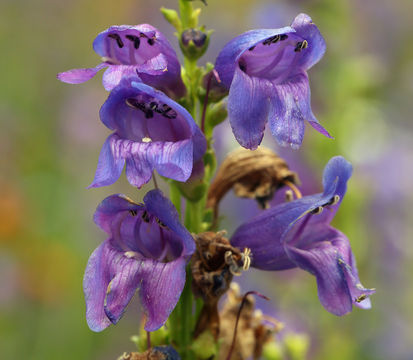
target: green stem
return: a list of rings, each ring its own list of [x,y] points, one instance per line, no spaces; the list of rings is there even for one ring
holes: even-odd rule
[[[179,0],[179,10],[182,24],[182,28],[185,29],[191,27],[191,18],[193,10],[193,7],[191,2],[183,0]]]
[[[170,182],[170,189],[169,193],[170,199],[173,204],[177,210],[180,217],[181,217],[181,195],[179,190],[178,187],[174,181]]]
[[[186,283],[183,292],[181,296],[181,327],[181,343],[182,345],[181,350],[182,360],[193,360],[193,353],[191,349],[191,345],[193,329],[192,323],[193,313],[193,296],[191,286],[192,281],[190,267],[188,266],[187,270],[187,274]]]

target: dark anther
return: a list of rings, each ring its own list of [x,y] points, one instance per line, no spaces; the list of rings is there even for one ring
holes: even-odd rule
[[[142,111],[146,113],[147,110],[146,109],[145,104],[141,103],[137,100],[134,98],[129,98],[127,99],[126,100],[126,104],[130,107],[141,110]]]
[[[154,111],[158,112],[158,104],[156,102],[152,102],[149,104],[149,108]]]
[[[244,72],[246,72],[246,64],[245,63],[241,63],[240,61],[239,66],[239,68]]]
[[[149,38],[147,41],[150,46],[154,45],[155,41],[153,38]]]
[[[340,200],[340,196],[339,195],[335,195],[328,201],[330,202],[326,203],[326,206],[329,206],[337,204]]]
[[[310,214],[318,214],[322,213],[323,209],[323,208],[324,207],[320,206],[316,208],[311,211],[310,210]]]
[[[253,46],[249,48],[249,51],[253,51],[255,48],[255,46]]]
[[[146,210],[145,210],[142,215],[142,220],[147,223],[151,220],[150,219],[149,215]]]
[[[135,210],[129,210],[129,212],[132,216],[136,216],[137,215],[137,211]]]
[[[146,109],[145,114],[145,118],[148,119],[153,118],[154,116],[154,114],[152,110],[150,109]]]
[[[278,42],[280,39],[280,35],[277,35],[273,36],[267,39],[263,42],[263,45],[270,45],[270,44]]]
[[[288,37],[288,35],[287,34],[284,34],[280,35],[280,40],[283,41],[287,39]]]
[[[116,40],[117,44],[119,48],[123,48],[124,45],[122,40],[120,36],[117,34],[109,34],[108,37]]]
[[[301,41],[303,42],[298,42],[296,45],[295,49],[294,50],[295,52],[299,52],[304,49],[307,48],[308,44],[309,43],[305,40]]]
[[[171,107],[166,104],[163,104],[162,109],[158,112],[161,114],[165,117],[169,119],[174,119],[177,117],[177,113]]]
[[[365,294],[363,294],[361,295],[353,300],[355,300],[355,302],[359,303],[366,299],[367,297],[367,295]]]
[[[126,35],[126,38],[134,43],[134,48],[137,49],[138,49],[140,45],[140,41],[139,37],[132,35]]]
[[[167,227],[166,224],[165,224],[158,219],[160,218],[156,218],[156,222],[162,227],[165,228]]]

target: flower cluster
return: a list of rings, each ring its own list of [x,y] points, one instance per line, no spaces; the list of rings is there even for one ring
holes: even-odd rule
[[[113,26],[99,34],[93,42],[93,48],[103,61],[93,68],[71,70],[58,74],[58,80],[76,85],[92,78],[104,67],[103,84],[109,95],[100,110],[100,120],[112,132],[103,144],[93,182],[90,187],[108,186],[116,182],[126,166],[126,178],[132,186],[140,188],[158,173],[171,185],[170,200],[157,188],[145,194],[143,203],[137,203],[122,194],[110,195],[98,206],[94,217],[95,223],[109,236],[89,257],[83,284],[86,302],[86,319],[91,330],[100,331],[119,321],[137,289],[145,316],[145,331],[156,331],[165,324],[180,300],[183,291],[193,291],[204,303],[195,332],[198,337],[209,327],[217,341],[219,334],[218,300],[229,288],[232,277],[253,266],[258,269],[276,271],[298,267],[316,276],[320,302],[330,312],[340,316],[352,311],[352,305],[370,308],[369,296],[375,291],[363,287],[359,280],[355,260],[346,235],[329,225],[343,199],[353,167],[342,157],[333,157],[325,167],[322,193],[301,197],[297,188],[298,178],[283,160],[269,150],[250,152],[260,146],[267,121],[278,145],[298,148],[303,140],[305,121],[322,134],[332,137],[319,123],[311,111],[309,82],[307,71],[322,58],[326,48],[325,42],[317,27],[308,15],[299,14],[287,28],[251,30],[230,41],[217,56],[215,65],[198,68],[195,61],[208,49],[210,33],[197,26],[198,12],[192,10],[192,4],[186,0],[181,0],[181,17],[172,9],[163,9],[164,16],[177,30],[186,62],[182,69],[173,47],[159,30],[148,24]],[[259,215],[240,225],[229,240],[223,237],[224,232],[215,233],[218,203],[231,187],[241,196],[257,199],[264,208]],[[211,187],[209,183],[215,173],[215,157],[211,145],[211,130],[227,116],[239,145],[250,149],[227,158]],[[286,202],[269,208],[269,203],[275,191],[284,186],[292,188]],[[188,349],[188,338],[171,334],[172,341],[184,354]],[[179,314],[184,319],[184,311],[192,313],[191,295],[183,296]],[[186,198],[185,226],[181,221],[181,198]],[[180,332],[192,332],[193,322]],[[190,271],[192,284],[184,285]],[[172,321],[170,325],[171,331],[177,327]],[[227,94],[227,111],[223,108]]]

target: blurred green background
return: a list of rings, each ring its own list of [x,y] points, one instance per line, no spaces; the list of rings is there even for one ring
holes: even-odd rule
[[[0,357],[6,359],[114,359],[125,351],[135,349],[128,337],[138,331],[138,304],[133,301],[127,314],[118,325],[96,335],[87,328],[82,288],[83,272],[89,255],[105,236],[92,223],[92,214],[97,204],[108,194],[122,192],[139,199],[145,191],[138,194],[122,179],[111,187],[86,190],[93,177],[101,145],[109,132],[99,121],[98,110],[108,94],[101,87],[101,75],[86,84],[74,86],[57,82],[56,73],[72,68],[94,66],[100,61],[90,46],[96,34],[114,24],[136,24],[148,22],[163,31],[178,49],[172,29],[163,19],[158,10],[162,5],[177,8],[177,2],[170,0],[122,0],[116,1],[98,0],[3,0],[0,5],[0,42],[3,54],[0,59],[0,285]],[[288,25],[298,12],[308,13],[319,27],[327,42],[327,54],[310,72],[313,110],[319,120],[335,137],[334,141],[325,138],[308,127],[301,151],[281,150],[299,172],[303,183],[312,181],[319,191],[322,168],[331,156],[342,154],[354,164],[354,173],[347,196],[333,224],[348,235],[358,262],[360,277],[365,286],[378,288],[370,311],[355,310],[349,315],[339,318],[327,313],[318,302],[314,278],[305,272],[293,270],[281,273],[249,273],[243,281],[244,290],[254,290],[256,283],[271,298],[274,312],[291,331],[306,332],[311,340],[310,359],[413,359],[413,283],[409,275],[413,270],[412,215],[413,157],[412,134],[413,92],[412,1],[358,0],[210,0],[201,17],[201,23],[215,30],[206,59],[212,61],[226,42],[240,33],[253,28],[274,28]],[[230,209],[235,204],[247,204],[228,195],[224,207],[230,215],[224,224],[229,231],[240,222],[243,214]],[[222,145],[222,138],[232,139],[225,125],[215,131],[222,155],[235,145],[233,141]],[[267,145],[277,150],[271,137],[267,136]]]

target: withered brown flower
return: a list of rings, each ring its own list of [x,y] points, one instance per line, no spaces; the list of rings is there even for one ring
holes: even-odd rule
[[[219,203],[228,191],[232,188],[238,197],[255,199],[262,208],[267,208],[269,202],[273,197],[276,190],[284,186],[289,186],[297,193],[295,186],[299,183],[298,177],[296,173],[290,170],[285,160],[280,157],[270,149],[261,147],[256,150],[251,151],[243,148],[240,148],[229,154],[218,170],[216,176],[209,189],[207,201],[207,207],[214,209],[215,219],[217,216]]]

